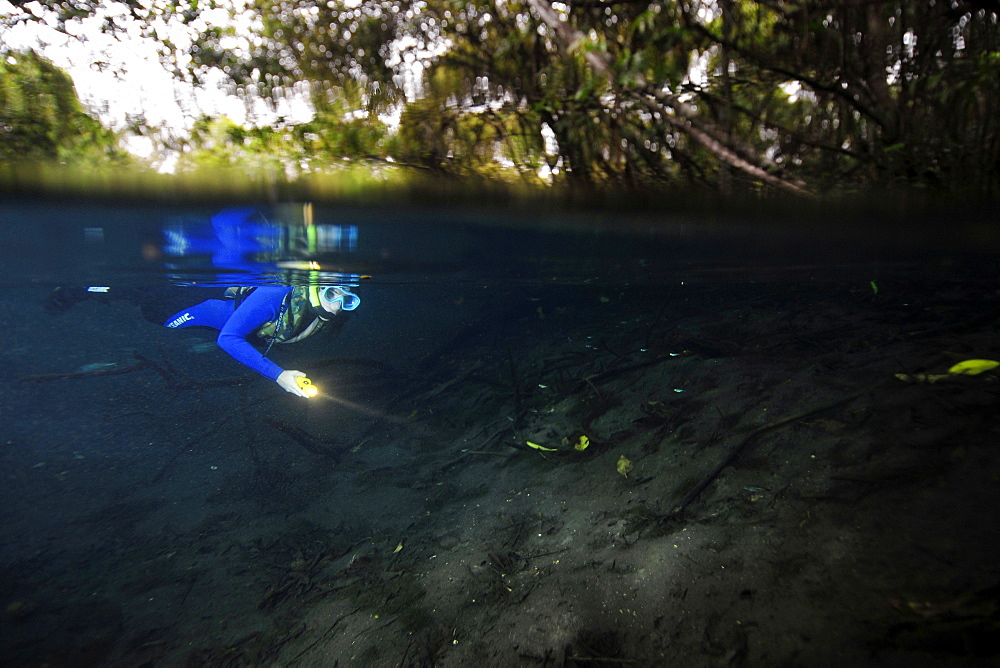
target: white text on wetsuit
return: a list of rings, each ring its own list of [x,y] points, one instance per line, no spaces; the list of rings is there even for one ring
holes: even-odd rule
[[[170,322],[166,326],[169,328],[175,328],[187,321],[192,320],[193,316],[186,312],[186,313]]]

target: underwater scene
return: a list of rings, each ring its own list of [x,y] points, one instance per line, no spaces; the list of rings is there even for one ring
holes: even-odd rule
[[[1000,246],[990,217],[879,222],[862,218],[816,224],[817,211],[793,215],[521,210],[485,207],[337,206],[320,202],[177,204],[23,199],[1,203],[0,492],[0,663],[9,666],[561,666],[986,665],[1000,657],[1000,457]]]

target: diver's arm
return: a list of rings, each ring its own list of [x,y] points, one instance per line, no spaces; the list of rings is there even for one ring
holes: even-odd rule
[[[278,317],[283,299],[291,288],[266,286],[258,288],[239,306],[220,331],[217,341],[218,345],[236,360],[272,380],[277,381],[284,370],[276,364],[262,355],[249,341],[261,325]]]
[[[280,313],[282,303],[291,288],[277,287],[259,287],[238,307],[220,331],[217,341],[219,346],[238,361],[257,371],[266,377],[277,382],[280,387],[288,392],[304,398],[310,398],[297,383],[297,378],[306,376],[303,372],[296,370],[284,370],[273,362],[262,355],[249,341],[261,325],[278,317]]]

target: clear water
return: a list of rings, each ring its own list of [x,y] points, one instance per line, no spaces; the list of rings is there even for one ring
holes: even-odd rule
[[[670,509],[753,428],[831,403],[897,372],[940,372],[944,356],[997,357],[994,320],[999,276],[993,220],[878,227],[877,221],[816,225],[793,215],[766,222],[698,215],[365,209],[270,204],[252,229],[211,227],[221,207],[81,204],[23,201],[0,204],[0,300],[4,333],[0,359],[0,500],[3,630],[0,653],[8,665],[537,665],[560,652],[589,659],[703,663],[707,633],[719,639],[721,656],[815,659],[806,642],[789,645],[767,633],[726,635],[737,623],[764,624],[759,599],[784,612],[782,634],[799,623],[802,637],[825,623],[821,606],[793,612],[811,576],[797,560],[783,588],[776,563],[816,550],[879,582],[881,600],[852,613],[848,602],[829,604],[847,619],[832,637],[848,661],[869,652],[860,627],[891,630],[885,599],[939,586],[955,599],[989,583],[991,565],[971,558],[963,583],[944,566],[931,574],[920,556],[895,564],[892,577],[870,564],[881,515],[862,504],[878,477],[848,494],[859,520],[848,529],[838,486],[881,458],[902,407],[878,404],[901,388],[874,390],[853,407],[869,419],[836,412],[786,440],[767,439],[756,456],[738,459],[693,503],[682,527]],[[231,285],[332,283],[355,280],[363,303],[340,332],[275,350],[275,362],[306,371],[333,401],[295,399],[222,353],[208,332],[166,330],[146,321],[129,301],[87,300],[54,317],[42,308],[55,286],[136,286],[184,294]],[[941,456],[951,466],[973,465],[987,477],[966,482],[976,504],[992,502],[988,480],[997,463],[973,435],[965,446],[953,429],[938,448],[906,449],[899,468],[918,477],[878,503],[912,511],[912,498],[958,483],[929,473]],[[912,539],[946,563],[972,545],[995,545],[996,530],[973,523],[967,506],[953,511],[971,526],[941,543],[927,536]],[[711,562],[723,554],[750,554],[748,531],[783,545],[773,560]],[[828,489],[810,489],[805,482],[818,456]],[[959,401],[978,434],[995,429]],[[883,657],[933,656],[889,645]],[[569,453],[582,434],[595,440],[591,451]],[[605,612],[633,606],[640,614],[625,621]],[[995,410],[994,394],[981,392],[978,405]],[[531,450],[528,440],[560,452]]]

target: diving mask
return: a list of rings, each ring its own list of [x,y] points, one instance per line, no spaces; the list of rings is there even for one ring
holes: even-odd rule
[[[330,286],[322,289],[320,293],[322,300],[331,304],[339,302],[341,307],[345,311],[354,311],[360,304],[360,297],[343,287],[336,287]]]

